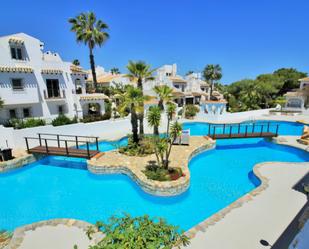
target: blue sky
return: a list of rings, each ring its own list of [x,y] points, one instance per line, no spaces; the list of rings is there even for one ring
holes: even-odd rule
[[[45,49],[59,52],[63,59],[70,61],[78,57],[83,67],[89,68],[88,50],[83,44],[76,44],[74,34],[70,32],[70,26],[67,22],[68,18],[84,11],[94,11],[100,19],[104,20],[109,26],[110,38],[102,48],[96,49],[95,54],[96,63],[106,68],[117,67],[123,72],[128,61],[141,59],[155,67],[165,64],[177,63],[180,74],[185,74],[188,70],[201,71],[206,64],[217,63],[222,66],[224,76],[221,82],[228,83],[245,78],[252,78],[259,74],[270,72],[282,67],[293,67],[305,72],[309,72],[309,23],[308,19],[309,7],[309,0],[160,0],[49,0],[29,0],[25,1],[15,0],[1,1],[0,30],[0,36],[20,32],[24,32],[34,36],[45,42]]]

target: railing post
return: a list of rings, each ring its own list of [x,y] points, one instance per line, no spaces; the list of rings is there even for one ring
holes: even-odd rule
[[[247,137],[247,133],[248,125],[246,125],[245,132],[245,137]]]
[[[255,123],[253,123],[252,129],[252,133],[254,133],[255,127]]]
[[[278,125],[277,123],[276,130],[276,136],[278,136],[279,123]]]
[[[78,142],[78,136],[75,136],[76,144],[76,148],[79,149]]]
[[[261,128],[260,137],[262,137],[264,125],[262,123]]]
[[[227,124],[223,124],[223,134],[225,134],[225,125]]]
[[[268,122],[267,131],[268,133],[270,129],[270,122]]]
[[[65,140],[65,143],[66,155],[69,155],[68,147],[67,140]]]
[[[98,152],[99,150],[99,148],[98,137],[96,137],[96,146]]]
[[[238,125],[238,134],[240,134],[240,122]]]
[[[48,148],[47,139],[45,139],[45,144],[46,154],[48,154],[49,153]]]
[[[87,150],[88,158],[90,158],[89,143],[88,140],[86,143],[87,147]]]
[[[229,137],[231,137],[232,133],[232,126],[231,124],[230,129]]]
[[[42,145],[41,136],[40,132],[38,135],[39,139],[39,143],[41,147]]]
[[[60,144],[59,135],[57,133],[57,140],[58,148],[60,148]]]
[[[28,154],[30,151],[28,142],[28,138],[26,136],[25,139],[27,150]]]
[[[209,124],[208,132],[208,136],[212,135],[210,133],[211,128],[211,124]]]

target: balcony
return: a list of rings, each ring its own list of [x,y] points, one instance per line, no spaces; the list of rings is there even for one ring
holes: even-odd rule
[[[45,101],[56,102],[61,102],[65,101],[66,97],[66,95],[65,90],[59,91],[61,90],[55,91],[56,90],[52,91],[44,90],[44,97]]]

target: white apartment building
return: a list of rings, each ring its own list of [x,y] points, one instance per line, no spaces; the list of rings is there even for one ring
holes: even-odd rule
[[[0,98],[4,101],[4,105],[0,112],[0,122],[4,122],[9,119],[16,118],[25,118],[34,117],[43,118],[49,121],[62,114],[72,117],[77,116],[79,119],[86,115],[95,113],[100,114],[104,114],[104,100],[108,98],[103,94],[86,94],[86,81],[88,74],[80,67],[74,66],[71,62],[63,62],[59,54],[48,51],[44,52],[44,43],[33,37],[23,33],[20,33],[11,35],[0,37]]]
[[[308,97],[309,93],[309,77],[307,77],[299,80],[300,84],[300,85],[299,89],[295,89],[294,91],[288,92],[285,94],[286,102],[285,109],[287,110],[300,111],[306,109],[304,108],[308,108],[309,101]]]

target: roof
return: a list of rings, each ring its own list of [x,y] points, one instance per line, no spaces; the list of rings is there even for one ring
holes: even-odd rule
[[[185,96],[185,94],[179,90],[178,90],[175,88],[173,88],[173,92],[172,93],[174,97],[183,96]]]
[[[299,91],[290,91],[292,92],[288,92],[283,96],[290,97],[299,97],[303,96],[303,92]]]
[[[304,77],[306,78],[299,79],[299,81],[309,81],[309,77]]]
[[[124,76],[123,74],[103,74],[105,75],[101,75],[97,76],[97,83],[101,84],[108,83],[109,83],[114,80],[120,78]],[[90,82],[92,82],[92,76],[91,74],[87,81]]]
[[[61,74],[64,72],[62,70],[58,69],[42,69],[41,72],[43,74]]]
[[[199,80],[200,85],[203,86],[208,86],[210,85],[206,82],[202,80]]]
[[[0,72],[10,72],[25,73],[32,73],[33,71],[34,70],[30,67],[14,67],[0,66]]]
[[[70,67],[71,72],[74,73],[88,74],[89,73],[85,71],[85,69],[84,71],[82,67],[74,65],[73,63]]]
[[[179,76],[170,76],[169,78],[172,82],[179,83],[187,83],[187,81],[183,79]]]

